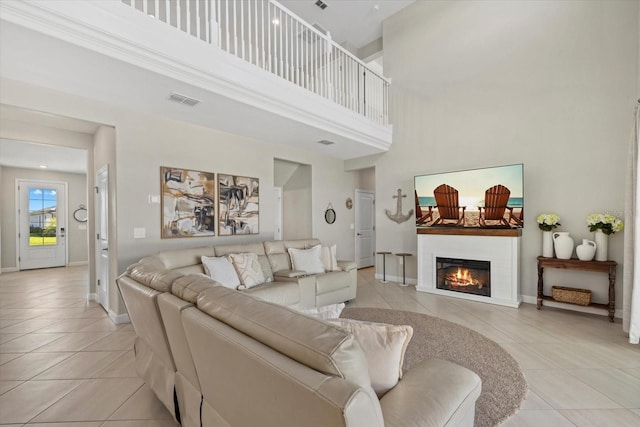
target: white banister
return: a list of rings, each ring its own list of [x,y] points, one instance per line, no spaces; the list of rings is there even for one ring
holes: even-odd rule
[[[175,22],[176,28],[203,41],[215,44],[223,50],[310,91],[384,126],[388,126],[388,103],[390,82],[341,46],[332,41],[329,33],[325,34],[307,23],[275,0],[120,0],[125,4],[169,25]]]

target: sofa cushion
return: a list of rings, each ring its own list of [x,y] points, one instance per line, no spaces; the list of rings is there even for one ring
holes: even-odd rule
[[[204,267],[205,273],[215,281],[228,288],[233,289],[237,289],[241,282],[232,262],[226,257],[208,257],[202,256],[202,263]]]
[[[170,289],[173,282],[184,275],[182,273],[165,269],[160,263],[147,259],[143,262],[140,262],[132,265],[127,268],[126,275],[138,282],[159,292],[168,292]]]
[[[335,244],[331,246],[321,246],[321,258],[323,266],[325,271],[329,272],[330,271],[341,271],[340,267],[338,267],[336,257],[336,251],[337,247]]]
[[[271,282],[248,289],[245,292],[256,298],[276,304],[285,306],[289,306],[298,304],[300,297],[299,286],[296,281],[289,281],[285,282]]]
[[[195,304],[198,296],[203,290],[216,286],[221,286],[208,277],[203,275],[188,275],[180,278],[173,282],[171,289],[171,293],[177,297],[189,302]]]
[[[359,345],[350,333],[340,328],[317,319],[311,318],[288,308],[256,299],[249,295],[220,287],[213,287],[200,293],[197,300],[197,307],[203,312],[281,353],[320,372],[344,378],[364,388],[371,390],[366,360]]]
[[[258,261],[262,269],[266,281],[273,281],[273,271],[266,255],[263,243],[247,243],[245,244],[223,245],[215,246],[215,252],[217,256],[225,256],[230,254],[243,253],[254,253],[258,255]]]
[[[201,256],[215,256],[214,247],[207,247],[191,248],[172,250],[160,252],[152,257],[151,258],[158,261],[163,264],[164,268],[169,269],[177,269],[201,264]]]
[[[240,285],[236,288],[241,289],[248,289],[266,282],[266,280],[261,267],[258,261],[258,255],[254,253],[242,253],[240,254],[229,254],[228,256],[236,271],[240,280]]]
[[[315,274],[324,273],[324,267],[321,258],[321,246],[317,245],[309,249],[303,249],[287,248],[290,255],[293,270],[300,271],[304,271],[308,274]]]
[[[346,319],[332,319],[327,322],[335,324],[351,332],[359,343],[367,359],[372,388],[374,389],[379,397],[383,395],[397,384],[403,373],[402,368],[406,349],[413,335],[413,327],[406,325],[393,325]]]

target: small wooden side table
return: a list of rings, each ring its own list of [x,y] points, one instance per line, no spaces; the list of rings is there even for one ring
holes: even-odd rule
[[[383,280],[380,282],[384,283],[388,283],[388,281],[386,279],[386,255],[390,255],[393,252],[381,251],[375,253],[380,254],[383,256]]]
[[[606,273],[608,273],[609,283],[609,300],[607,304],[590,303],[591,307],[599,308],[607,311],[610,322],[614,322],[615,304],[615,291],[616,269],[617,263],[614,261],[583,261],[576,259],[560,259],[537,256],[538,283],[537,310],[541,308],[544,300],[550,301],[554,301],[551,296],[544,295],[543,288],[543,275],[545,267],[549,268],[573,270],[579,270]]]
[[[408,253],[397,253],[396,256],[402,257],[403,273],[403,281],[401,285],[402,286],[409,286],[406,284],[406,280],[405,271],[406,271],[405,267],[406,263],[406,259],[404,259],[408,256],[412,256],[414,254]]]

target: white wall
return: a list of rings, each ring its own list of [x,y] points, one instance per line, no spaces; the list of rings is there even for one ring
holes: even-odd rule
[[[43,180],[61,182],[66,182],[68,195],[67,204],[67,230],[68,264],[82,264],[88,262],[88,252],[87,248],[88,236],[88,229],[82,230],[80,226],[86,226],[86,223],[79,223],[73,219],[73,212],[80,204],[87,205],[87,187],[85,174],[66,173],[60,172],[9,167],[5,166],[2,170],[2,179],[0,183],[0,198],[2,202],[0,208],[2,221],[1,227],[3,238],[1,242],[2,250],[2,257],[1,264],[3,269],[17,269],[16,260],[16,227],[17,223],[16,216],[17,210],[15,204],[16,190],[15,186],[16,179],[33,180]]]
[[[273,202],[274,158],[310,165],[312,169],[313,200],[311,205],[312,235],[329,244],[338,243],[337,256],[341,259],[353,259],[354,249],[353,230],[348,229],[353,220],[353,210],[348,216],[343,201],[349,196],[353,197],[354,179],[352,172],[345,172],[343,161],[278,144],[271,144],[198,126],[132,111],[99,102],[6,79],[0,79],[0,102],[13,105],[111,125],[115,128],[116,138],[115,152],[117,199],[116,204],[117,270],[120,274],[130,264],[147,255],[163,250],[226,243],[273,239]],[[159,166],[171,166],[260,178],[260,234],[252,236],[236,236],[204,238],[160,239],[160,205],[148,203],[148,195],[158,195],[160,190]],[[324,221],[324,211],[329,201],[336,207],[337,219],[331,226]],[[133,239],[133,229],[137,227],[146,228],[146,239]],[[111,307],[116,314],[122,314],[124,307]]]
[[[570,231],[576,242],[591,236],[584,219],[589,213],[607,211],[622,215],[624,204],[624,175],[632,114],[637,92],[638,30],[638,3],[626,1],[519,2],[501,1],[483,2],[419,1],[384,22],[384,69],[393,82],[391,110],[394,128],[394,144],[387,154],[369,159],[376,169],[377,213],[377,240],[386,250],[416,252],[415,226],[411,221],[398,225],[385,217],[383,209],[396,206],[392,196],[399,187],[409,196],[413,191],[413,175],[523,162],[525,166],[525,227],[522,239],[522,294],[532,297],[536,295],[536,257],[541,251],[541,234],[534,219],[538,213],[556,212],[562,217],[562,230]],[[606,276],[576,272],[547,271],[546,282],[593,289],[596,300],[606,301]],[[623,237],[621,233],[610,238],[610,258],[622,263]],[[416,262],[414,257],[407,262],[407,277],[416,277]],[[390,264],[386,274],[398,275]],[[617,290],[621,297],[621,283],[618,279]],[[618,266],[618,278],[622,277],[622,266]]]
[[[283,240],[305,239],[312,237],[312,224],[311,220],[312,216],[312,170],[310,165],[298,165],[294,172],[283,186]]]

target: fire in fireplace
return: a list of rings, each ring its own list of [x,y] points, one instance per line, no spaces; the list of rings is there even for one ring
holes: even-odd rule
[[[444,258],[436,257],[437,281],[436,285],[437,289],[441,289],[491,297],[490,280],[490,261],[469,260],[450,258]]]

